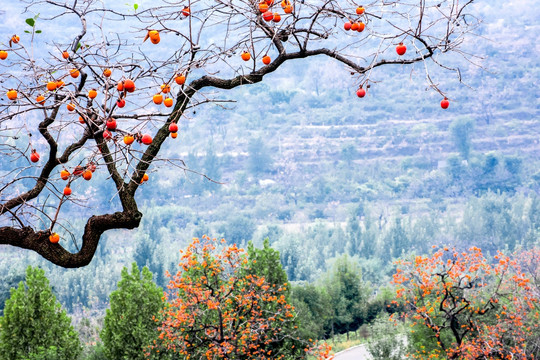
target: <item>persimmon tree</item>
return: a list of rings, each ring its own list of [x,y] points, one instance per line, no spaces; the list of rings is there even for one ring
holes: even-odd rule
[[[330,347],[323,344],[316,346],[312,341],[299,338],[295,312],[288,300],[288,282],[278,283],[272,281],[282,277],[266,273],[268,269],[258,267],[256,258],[268,263],[273,255],[274,250],[268,248],[258,251],[250,250],[252,257],[248,256],[244,250],[234,245],[224,246],[218,250],[219,241],[204,236],[201,240],[195,239],[183,253],[180,264],[180,270],[170,281],[166,308],[159,318],[163,319],[161,325],[159,339],[148,352],[148,356],[161,352],[169,353],[174,352],[187,358],[201,359],[300,359],[310,353],[321,359],[326,359],[329,355]],[[273,279],[256,274],[258,268]],[[278,261],[276,272],[282,274],[281,266]]]
[[[538,250],[512,257],[507,256],[499,252],[493,259],[486,258],[478,247],[473,247],[466,251],[458,251],[445,248],[439,250],[430,256],[418,256],[412,261],[400,261],[393,280],[397,287],[397,299],[405,303],[406,314],[412,322],[413,331],[420,331],[425,344],[411,357],[421,359],[429,358],[440,359],[532,359],[538,357],[538,338],[540,322],[538,284],[538,267],[534,267],[534,273],[523,269],[522,264],[532,269],[531,264],[538,264],[540,254]]]
[[[0,39],[0,86],[2,93],[0,104],[0,149],[3,159],[3,175],[0,181],[0,243],[31,250],[61,267],[83,267],[91,261],[103,233],[112,229],[132,229],[140,225],[142,214],[137,206],[136,191],[149,177],[147,173],[165,165],[189,171],[181,159],[160,157],[160,151],[169,137],[176,138],[178,126],[199,105],[223,101],[225,91],[241,86],[257,83],[289,61],[322,55],[340,63],[351,72],[350,84],[362,98],[376,82],[379,67],[419,65],[430,89],[441,94],[443,110],[449,106],[444,86],[435,81],[434,72],[454,72],[460,78],[460,71],[447,61],[453,53],[474,62],[474,57],[460,49],[479,22],[468,10],[473,1],[443,0],[437,2],[415,1],[370,1],[362,5],[351,0],[292,1],[222,0],[154,1],[147,7],[104,3],[96,0],[82,1],[29,0],[21,3],[29,17],[26,21],[27,32],[11,29],[12,35]],[[81,183],[92,178],[94,171],[105,174],[115,193],[110,205],[87,218],[83,229],[77,229],[68,219],[74,211],[87,205],[91,195],[83,194]]]

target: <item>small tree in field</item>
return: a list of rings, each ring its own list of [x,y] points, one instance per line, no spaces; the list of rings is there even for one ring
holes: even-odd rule
[[[144,266],[140,272],[136,263],[132,263],[131,274],[125,266],[122,270],[121,279],[118,284],[118,289],[112,292],[110,296],[110,309],[107,309],[103,328],[100,337],[104,344],[106,356],[111,359],[125,359],[136,360],[145,358],[144,353],[145,348],[151,345],[153,340],[157,339],[158,331],[157,325],[154,320],[164,305],[162,298],[164,292],[152,280],[152,273]]]
[[[312,353],[321,358],[327,356],[330,349],[325,346],[314,347],[312,343],[298,338],[294,308],[288,302],[288,285],[285,278],[285,283],[276,283],[254,273],[257,269],[257,261],[245,255],[245,251],[233,245],[217,250],[217,240],[203,237],[202,241],[195,239],[183,253],[179,271],[171,280],[169,287],[174,292],[169,296],[167,308],[162,316],[164,320],[161,326],[160,341],[156,342],[152,353],[165,350],[177,352],[181,356],[194,359],[295,359],[305,358],[306,353]],[[250,250],[260,261],[271,262],[272,254],[264,255],[265,250],[257,252]],[[282,273],[279,269],[274,274],[267,274],[274,279],[280,278]]]
[[[81,351],[79,337],[72,326],[71,321],[52,292],[43,269],[27,267],[25,283],[21,282],[17,288],[11,290],[11,296],[6,302],[4,310],[4,316],[0,318],[0,360],[25,360],[29,359],[76,360]]]
[[[319,56],[342,63],[351,74],[351,84],[361,99],[376,82],[379,67],[402,66],[419,63],[429,87],[444,97],[446,91],[433,80],[433,70],[461,72],[445,60],[450,53],[470,58],[461,48],[479,22],[468,11],[473,1],[443,0],[437,2],[392,0],[371,2],[364,7],[347,0],[308,1],[230,0],[152,1],[126,8],[122,4],[92,0],[82,1],[30,0],[21,2],[21,7],[31,14],[24,25],[28,30],[17,35],[14,28],[0,42],[0,151],[4,173],[0,181],[0,243],[35,251],[48,260],[62,267],[82,267],[91,262],[103,232],[113,229],[132,229],[138,227],[142,216],[136,200],[137,189],[160,164],[188,171],[182,159],[161,157],[159,152],[170,135],[174,139],[181,124],[196,106],[219,101],[225,92],[240,86],[258,83],[290,61]],[[85,193],[83,183],[102,173],[113,195],[111,204],[103,206],[97,198]],[[85,206],[97,211],[87,219],[84,229],[76,229],[69,220],[76,209]],[[445,98],[440,105],[446,109],[450,103]],[[76,22],[79,29],[66,28]],[[81,241],[73,235],[82,232]]]
[[[494,262],[490,261],[484,256],[479,248],[473,247],[467,251],[460,252],[446,248],[437,251],[431,256],[417,256],[412,262],[400,261],[393,281],[397,286],[397,297],[404,302],[409,311],[406,313],[413,323],[413,330],[421,333],[420,337],[416,338],[423,348],[418,349],[412,358],[457,359],[473,360],[488,359],[534,359],[539,357],[538,340],[540,319],[539,310],[538,275],[538,264],[540,257],[538,250],[518,255],[513,259],[500,253],[495,256]],[[535,264],[534,273],[523,269],[532,269],[531,264]]]

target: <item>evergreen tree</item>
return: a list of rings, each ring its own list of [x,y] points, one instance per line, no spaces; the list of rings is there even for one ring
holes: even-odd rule
[[[54,295],[43,270],[29,266],[26,271],[26,278],[24,283],[20,282],[18,288],[11,290],[11,297],[5,302],[4,316],[0,318],[0,360],[22,360],[33,359],[76,360],[81,351],[81,347],[78,335],[72,326],[71,321]]]
[[[109,359],[120,360],[145,360],[144,350],[158,337],[158,325],[154,320],[158,315],[163,306],[162,296],[164,292],[152,280],[152,274],[146,266],[140,272],[136,263],[132,263],[131,274],[125,266],[121,274],[121,279],[118,284],[118,289],[110,294],[110,307],[106,313],[104,327],[100,335],[104,345],[106,354]]]

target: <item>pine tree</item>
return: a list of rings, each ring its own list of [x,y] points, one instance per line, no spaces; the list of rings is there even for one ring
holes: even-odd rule
[[[18,288],[11,290],[11,297],[5,302],[4,316],[0,318],[0,360],[19,360],[36,359],[73,360],[77,358],[81,351],[80,341],[78,335],[71,324],[71,320],[63,309],[53,293],[45,274],[44,270],[29,266],[26,271],[25,283],[20,282]]]

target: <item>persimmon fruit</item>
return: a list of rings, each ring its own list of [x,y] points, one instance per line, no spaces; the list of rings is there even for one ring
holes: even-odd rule
[[[125,135],[127,136],[124,136],[123,140],[126,145],[131,145],[134,141],[134,137],[130,135]]]
[[[110,77],[112,74],[112,70],[108,68],[107,68],[103,71],[103,75],[106,77]]]
[[[186,79],[185,75],[182,74],[175,77],[175,82],[179,85],[183,85],[185,83]]]
[[[153,102],[158,105],[162,103],[163,101],[163,96],[160,94],[155,94],[153,97]]]
[[[109,118],[106,123],[106,126],[108,130],[116,130],[117,126],[117,123],[115,119],[113,118]]]
[[[68,180],[69,176],[70,176],[70,172],[68,170],[64,169],[60,172],[60,176],[62,180]]]
[[[93,99],[97,97],[97,90],[93,89],[91,89],[88,94],[88,97],[91,99]]]
[[[360,6],[356,8],[356,13],[357,15],[361,15],[365,12],[365,8],[362,6]]]
[[[356,91],[357,96],[360,98],[361,98],[365,97],[366,93],[366,90],[361,87]]]
[[[126,103],[124,99],[121,99],[117,100],[117,105],[119,108],[123,108],[124,107]]]
[[[70,69],[70,74],[72,78],[77,78],[80,74],[79,70],[77,69],[72,69],[71,71]]]
[[[63,191],[64,196],[70,196],[72,193],[72,191],[70,187],[68,186],[66,186]]]
[[[7,93],[7,95],[8,99],[13,101],[17,99],[18,95],[17,91],[13,89],[10,89]]]
[[[344,29],[347,31],[351,30],[352,24],[349,22],[345,22],[344,25]]]
[[[72,103],[68,103],[66,106],[68,111],[72,112],[73,111],[75,110],[75,105]]]
[[[163,102],[166,107],[172,107],[173,105],[173,99],[169,97],[165,98]]]
[[[0,60],[5,60],[8,56],[8,52],[4,51],[5,50],[0,50]]]
[[[68,52],[66,51],[65,50],[62,54],[62,56],[64,59],[68,59],[70,56]]]
[[[162,84],[161,87],[161,91],[164,93],[169,93],[171,88],[170,89],[170,85],[166,84]]]
[[[49,237],[49,241],[54,244],[58,243],[60,239],[60,238],[59,234],[55,233],[52,233]]]
[[[399,56],[401,56],[405,54],[407,49],[405,45],[403,43],[399,43],[396,47],[396,51]]]
[[[39,152],[38,154],[36,150],[32,150],[31,152],[30,159],[31,162],[35,163],[39,161],[40,157]]]
[[[57,82],[51,81],[49,82],[48,82],[46,86],[48,91],[53,91],[57,89]]]
[[[142,143],[146,145],[150,145],[152,142],[152,137],[150,135],[146,134],[144,135],[143,135],[141,139]]]
[[[82,177],[87,181],[91,180],[92,176],[92,171],[88,169],[83,172]]]
[[[449,106],[449,101],[446,97],[441,101],[440,105],[442,109],[447,109]]]
[[[262,60],[263,64],[267,65],[271,63],[271,59],[270,56],[266,55],[262,58]]]
[[[172,133],[176,133],[178,130],[178,125],[174,122],[169,125],[169,131]]]
[[[45,97],[42,95],[40,95],[36,97],[36,102],[39,104],[43,105],[45,102]]]
[[[247,61],[249,61],[251,58],[251,56],[249,52],[243,51],[245,52],[242,52],[241,56],[242,60]]]

